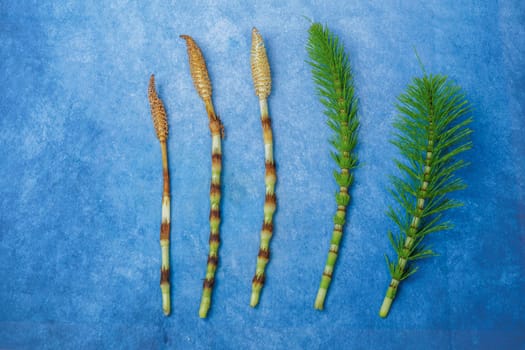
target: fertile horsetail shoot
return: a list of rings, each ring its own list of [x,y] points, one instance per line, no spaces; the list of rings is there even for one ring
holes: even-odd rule
[[[269,246],[273,231],[273,215],[276,209],[276,197],[275,193],[276,173],[273,152],[273,139],[270,116],[269,118],[267,99],[271,91],[271,79],[270,68],[263,39],[257,29],[253,27],[252,34],[251,59],[251,68],[255,92],[259,99],[265,156],[265,190],[264,216],[260,238],[260,245],[258,254],[255,274],[252,281],[252,290],[250,304],[253,308],[258,304],[261,291],[265,281],[265,269],[270,257],[270,251]]]
[[[187,35],[179,36],[186,41],[190,70],[194,86],[205,105],[209,121],[209,127],[212,139],[212,153],[210,199],[210,211],[209,220],[210,226],[209,247],[209,251],[206,274],[203,284],[203,288],[199,313],[200,318],[206,318],[210,306],[216,271],[218,263],[218,251],[220,240],[220,226],[221,172],[222,164],[221,139],[224,133],[223,129],[223,125],[220,119],[215,113],[212,101],[212,88],[204,58],[200,49],[192,38]]]
[[[162,101],[158,96],[156,91],[154,75],[151,75],[148,90],[148,97],[150,105],[153,122],[157,137],[160,142],[162,158],[163,176],[162,213],[162,218],[160,230],[160,241],[162,258],[161,271],[160,286],[162,294],[162,299],[163,311],[166,316],[170,314],[170,267],[169,263],[170,249],[170,186],[168,162],[167,147],[168,125],[166,112]]]

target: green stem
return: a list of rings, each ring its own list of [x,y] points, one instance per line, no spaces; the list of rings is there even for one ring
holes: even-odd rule
[[[343,233],[347,207],[347,205],[338,205],[336,213],[334,217],[334,227],[331,238],[329,251],[321,279],[320,285],[318,291],[314,305],[314,309],[322,310],[324,307],[324,303],[329,286],[331,282],[334,269],[337,259],[341,240]],[[342,196],[348,196],[348,187],[341,187],[339,194]],[[347,172],[348,172],[347,168],[342,170]]]
[[[332,154],[341,171],[333,174],[339,187],[339,191],[336,195],[337,210],[333,219],[334,223],[329,251],[314,304],[314,309],[323,310],[324,302],[331,282],[337,259],[346,219],[346,213],[350,200],[349,189],[354,178],[350,172],[357,164],[357,159],[354,149],[357,142],[357,130],[358,126],[357,109],[357,100],[354,95],[353,79],[348,58],[342,45],[337,37],[327,27],[315,22],[309,29],[309,37],[307,48],[309,54],[313,77],[321,101],[326,108],[325,113],[328,118],[328,124],[334,133],[331,143],[335,150]]]
[[[336,199],[338,205],[336,213],[334,217],[334,226],[330,243],[330,247],[314,304],[314,308],[318,310],[323,310],[326,295],[332,279],[335,266],[338,256],[339,249],[346,219],[346,213],[350,198],[348,192],[349,186],[341,186]],[[348,123],[343,121],[340,126],[340,133],[342,141],[348,143],[349,132]],[[341,86],[339,79],[334,78],[336,90],[340,103],[344,103]],[[349,150],[345,150],[341,152],[340,157],[345,161],[349,161],[351,156]],[[350,176],[348,168],[341,168],[340,176]],[[338,113],[342,116],[346,115],[346,109],[341,109]]]

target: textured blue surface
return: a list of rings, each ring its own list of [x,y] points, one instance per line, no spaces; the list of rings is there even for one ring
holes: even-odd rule
[[[249,2],[152,1],[148,6],[122,0],[103,7],[97,2],[4,1],[0,5],[0,72],[2,79],[0,116],[0,348],[14,349],[103,348],[149,349],[170,348],[317,348],[392,349],[525,347],[525,140],[525,43],[525,4],[521,1],[339,1]],[[474,149],[466,155],[473,165],[462,173],[470,187],[459,195],[467,204],[449,215],[458,228],[430,239],[439,257],[420,262],[420,271],[403,285],[386,321],[377,315],[389,279],[382,254],[391,251],[385,232],[393,226],[384,213],[391,200],[386,192],[396,150],[388,142],[394,115],[393,102],[414,75],[422,74],[412,50],[416,46],[429,72],[447,74],[463,87],[474,108]],[[312,308],[328,247],[335,188],[327,139],[330,134],[314,91],[304,49],[309,23],[304,16],[326,23],[342,38],[351,57],[360,104],[360,161],[343,245],[324,313]],[[191,84],[184,42],[177,37],[184,33],[193,36],[204,52],[212,79],[216,109],[225,124],[222,246],[212,308],[207,321],[197,317],[208,246],[208,188],[210,168],[210,140],[204,108]],[[275,134],[279,203],[267,281],[258,310],[248,306],[258,244],[264,191],[261,127],[249,69],[250,30],[255,24],[266,40],[275,85],[269,102]],[[172,177],[172,317],[162,316],[159,285],[159,235],[161,188],[160,152],[150,118],[146,94],[149,74],[154,72],[170,118],[169,152]]]

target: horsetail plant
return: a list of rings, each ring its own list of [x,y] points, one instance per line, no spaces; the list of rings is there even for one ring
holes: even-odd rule
[[[187,35],[179,36],[186,41],[190,70],[194,86],[205,105],[209,121],[209,127],[212,139],[212,155],[210,197],[210,211],[209,220],[210,224],[209,251],[206,274],[203,284],[203,289],[199,311],[200,318],[206,318],[211,302],[212,293],[218,261],[218,251],[220,240],[219,228],[220,224],[221,175],[222,162],[221,147],[221,139],[224,135],[224,130],[223,125],[220,119],[215,113],[212,101],[212,88],[204,58],[200,49],[193,39]]]
[[[270,251],[269,246],[273,231],[273,215],[276,209],[276,197],[275,193],[276,171],[273,154],[273,139],[270,116],[269,118],[267,99],[271,91],[271,74],[265,47],[262,37],[256,28],[253,28],[252,33],[251,60],[251,68],[255,92],[259,99],[265,156],[265,189],[264,217],[260,237],[260,246],[257,258],[256,270],[252,282],[252,290],[250,304],[253,308],[258,304],[261,291],[265,281],[265,269],[270,257]]]
[[[391,192],[399,208],[390,208],[388,214],[398,228],[398,234],[388,233],[389,240],[397,255],[397,262],[391,260],[385,255],[388,268],[392,277],[379,313],[381,317],[387,317],[400,283],[417,271],[417,267],[412,266],[412,261],[433,256],[434,252],[423,244],[423,240],[428,234],[452,228],[451,222],[442,220],[443,211],[462,205],[462,203],[447,196],[450,192],[466,188],[462,179],[456,176],[455,172],[468,164],[461,159],[457,159],[460,154],[471,148],[470,135],[472,131],[468,127],[472,120],[468,115],[470,109],[461,88],[448,81],[447,76],[437,75],[426,75],[421,78],[415,78],[404,93],[398,98],[397,109],[399,114],[393,126],[397,129],[392,143],[398,148],[403,159],[395,162],[402,175],[392,177],[393,190]]]
[[[334,171],[334,176],[340,190],[336,195],[337,210],[333,220],[334,226],[327,259],[314,305],[315,309],[323,310],[325,299],[332,277],[344,228],[346,213],[350,200],[349,189],[353,181],[353,176],[351,172],[357,165],[357,157],[354,151],[357,140],[358,121],[357,112],[357,99],[354,94],[353,78],[348,57],[345,53],[343,45],[339,40],[328,28],[318,23],[313,23],[310,28],[307,49],[312,69],[313,80],[317,86],[317,92],[322,103],[325,107],[325,114],[328,118],[327,123],[334,133],[334,137],[329,141],[335,150],[331,154],[341,171]]]
[[[160,240],[162,261],[161,266],[161,271],[160,286],[162,294],[162,298],[163,312],[167,317],[170,313],[170,267],[169,263],[170,247],[170,186],[168,162],[167,147],[168,125],[166,112],[162,101],[158,96],[156,91],[154,75],[151,75],[148,90],[148,96],[153,122],[157,137],[160,142],[162,158],[163,176],[162,213],[162,217],[160,229]]]

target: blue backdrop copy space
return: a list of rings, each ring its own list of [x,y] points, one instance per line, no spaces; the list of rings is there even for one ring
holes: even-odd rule
[[[0,3],[0,73],[3,79],[0,116],[0,349],[110,348],[271,348],[406,348],[523,347],[525,343],[525,257],[524,178],[525,4],[520,1],[464,1],[337,1],[266,1],[246,2],[154,1],[147,3],[116,1],[104,6],[92,1],[13,1]],[[386,234],[393,226],[384,213],[392,201],[387,192],[397,150],[388,143],[394,112],[393,104],[413,76],[422,74],[412,48],[416,46],[428,72],[446,74],[463,87],[474,109],[474,149],[465,156],[473,164],[461,173],[470,187],[458,195],[467,205],[449,213],[457,228],[430,238],[440,256],[419,263],[420,271],[403,285],[386,321],[377,317],[389,278],[382,254],[391,252]],[[328,247],[336,190],[327,140],[330,134],[314,91],[305,51],[309,23],[305,16],[329,25],[344,42],[355,76],[361,122],[358,152],[361,165],[357,171],[343,244],[324,312],[314,311],[313,304]],[[191,34],[204,51],[213,85],[215,106],[225,125],[222,243],[212,307],[207,321],[197,316],[208,247],[208,189],[210,169],[210,140],[204,108],[191,83],[184,42],[177,36]],[[249,308],[251,284],[258,249],[264,191],[263,149],[257,99],[253,91],[249,64],[250,30],[256,25],[266,41],[273,77],[273,90],[268,103],[274,126],[278,205],[267,281],[257,310]],[[148,79],[153,72],[169,115],[170,131],[169,145],[172,193],[172,315],[167,319],[162,315],[159,282],[160,255],[159,236],[161,188],[160,150],[152,126],[146,95]]]

